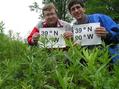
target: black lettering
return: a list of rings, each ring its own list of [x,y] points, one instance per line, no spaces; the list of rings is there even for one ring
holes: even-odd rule
[[[83,30],[86,30],[86,27],[83,27]]]
[[[82,40],[82,36],[80,34],[79,36],[75,36],[75,39],[78,40]]]
[[[75,31],[75,33],[81,33],[82,32],[82,28],[76,28]]]
[[[44,35],[44,31],[41,31],[41,35]]]
[[[87,29],[89,31],[87,32],[92,31],[92,27],[88,27]]]
[[[58,31],[54,31],[54,37],[55,35],[58,36]]]
[[[56,42],[56,44],[59,40],[59,38],[54,38],[54,42]]]
[[[93,36],[95,35],[91,34],[87,34],[88,39],[93,39]]]
[[[45,31],[45,36],[49,35],[48,34],[48,31]]]
[[[78,28],[76,28],[75,31],[75,33],[78,33]]]
[[[48,31],[41,31],[41,35],[46,36],[48,35]]]

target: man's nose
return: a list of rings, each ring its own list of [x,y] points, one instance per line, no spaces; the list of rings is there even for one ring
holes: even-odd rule
[[[76,7],[74,11],[77,12],[78,10]]]
[[[51,14],[50,13],[49,18],[52,18],[54,16]]]

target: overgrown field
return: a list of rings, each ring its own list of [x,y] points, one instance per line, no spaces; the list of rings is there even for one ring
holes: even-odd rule
[[[66,51],[61,50],[57,49],[49,49],[51,50],[41,48],[33,47],[31,47],[24,43],[20,41],[16,40],[14,40],[4,35],[2,31],[3,27],[1,30],[0,37],[0,89],[119,89],[119,68],[118,64],[110,64],[111,57],[110,59],[108,51],[108,46],[103,45],[103,49],[99,47],[92,50],[89,50],[85,48],[83,48],[79,46],[73,46],[71,42],[69,40],[67,43],[70,48]]]

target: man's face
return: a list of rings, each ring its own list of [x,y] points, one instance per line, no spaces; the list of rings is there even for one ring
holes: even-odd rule
[[[71,15],[76,19],[79,20],[83,18],[84,16],[85,10],[80,4],[76,4],[72,6],[70,10]]]
[[[48,11],[44,11],[44,18],[46,22],[48,25],[52,25],[56,24],[56,23],[58,19],[55,9],[52,9]]]

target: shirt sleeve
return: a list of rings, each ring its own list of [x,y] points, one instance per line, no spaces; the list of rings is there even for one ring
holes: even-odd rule
[[[37,27],[34,27],[32,31],[28,37],[27,38],[28,44],[31,45],[36,45],[38,43],[34,43],[32,39],[33,34],[37,32],[39,33],[39,31]]]
[[[119,27],[109,16],[103,15],[102,15],[100,19],[102,21],[100,21],[102,26],[105,27],[109,34],[107,36],[106,40],[110,43],[119,43]]]

